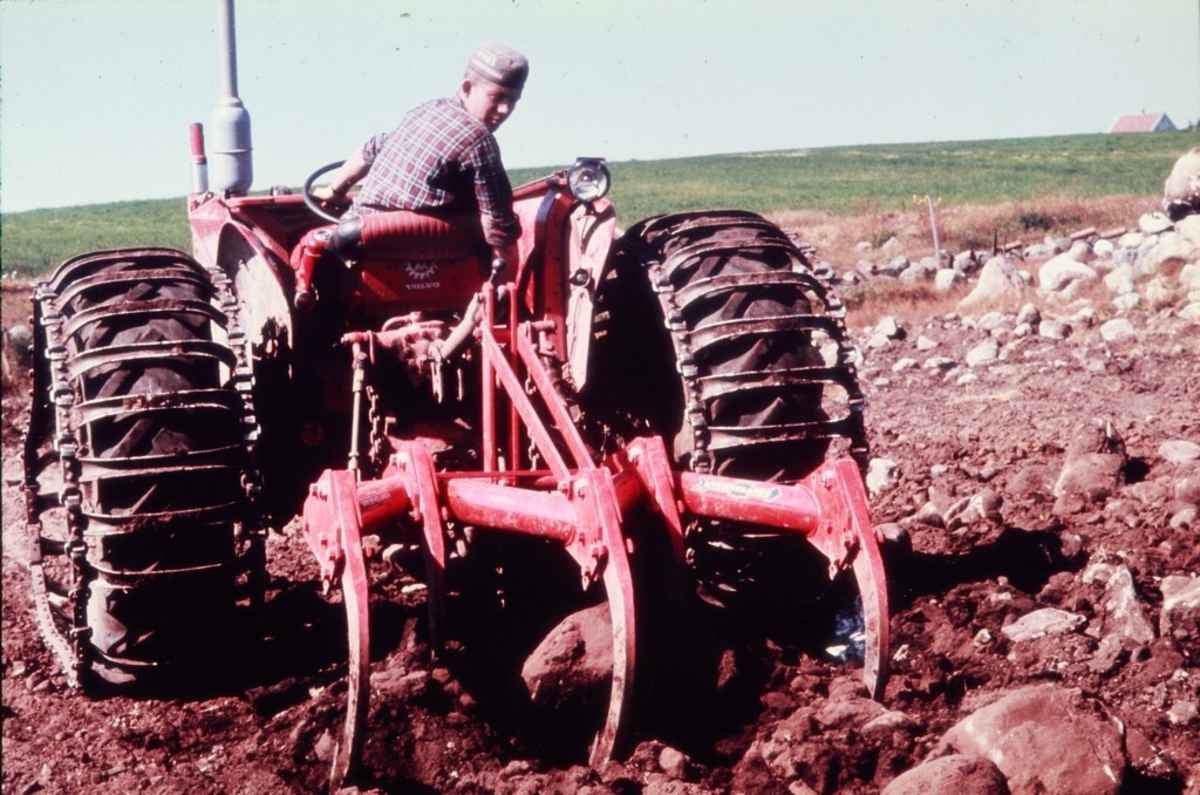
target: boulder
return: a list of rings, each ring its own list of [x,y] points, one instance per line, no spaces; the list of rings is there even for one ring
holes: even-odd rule
[[[948,291],[956,287],[965,282],[965,278],[960,271],[954,268],[944,268],[938,270],[934,276],[934,282],[935,290],[942,292]]]
[[[1121,484],[1126,463],[1125,445],[1110,423],[1098,420],[1078,427],[1068,445],[1064,463],[1054,487],[1054,494],[1057,499],[1054,509],[1055,514],[1060,516],[1078,512],[1093,504],[1103,503]]]
[[[1014,643],[1073,632],[1086,623],[1086,617],[1055,608],[1043,608],[1024,615],[1012,623],[1001,628],[1001,633]]]
[[[1043,264],[1037,274],[1039,288],[1048,294],[1062,291],[1074,282],[1089,282],[1099,277],[1097,273],[1093,268],[1073,257],[1070,252],[1056,256]]]
[[[1200,214],[1193,214],[1176,222],[1175,230],[1185,239],[1196,245],[1200,245]]]
[[[1164,441],[1158,448],[1158,455],[1171,464],[1176,466],[1200,460],[1200,444],[1189,440],[1179,439]]]
[[[993,363],[997,360],[999,353],[999,346],[995,339],[989,339],[977,345],[967,352],[965,359],[967,366],[972,368],[984,366]]]
[[[962,754],[954,754],[926,762],[900,775],[882,790],[882,795],[1011,795],[1004,776],[996,765],[989,760],[981,757]]]
[[[1113,634],[1136,645],[1150,644],[1155,638],[1154,628],[1146,616],[1142,601],[1137,592],[1132,573],[1128,567],[1122,565],[1094,564],[1084,571],[1083,578],[1084,583],[1099,582],[1105,584],[1106,594],[1102,608],[1104,634]]]
[[[957,753],[982,757],[994,763],[1004,776],[1012,795],[1041,795],[1045,793],[1091,795],[1117,795],[1121,790],[1126,765],[1123,724],[1105,715],[1098,703],[1085,701],[1076,690],[1068,690],[1053,684],[1026,686],[1010,692],[997,701],[976,711],[950,729],[941,739],[933,756]]]
[[[1192,213],[1200,212],[1200,145],[1181,155],[1174,165],[1164,184],[1163,208],[1171,218],[1178,219]]]
[[[1162,578],[1161,586],[1163,603],[1159,619],[1159,630],[1162,637],[1171,638],[1177,642],[1185,641],[1193,645],[1200,639],[1200,578],[1175,575]]]
[[[1171,229],[1173,224],[1169,217],[1162,213],[1156,212],[1150,212],[1142,215],[1139,219],[1138,225],[1140,230],[1148,235],[1155,235]]]
[[[1131,321],[1126,318],[1114,318],[1102,324],[1099,330],[1102,338],[1107,342],[1111,343],[1128,341],[1136,336],[1136,332]]]
[[[570,615],[552,630],[524,663],[521,675],[532,702],[540,707],[558,708],[581,699],[585,701],[601,697],[612,675],[612,641],[611,620],[608,603],[604,603]]]
[[[1026,285],[1014,264],[1005,257],[997,256],[989,259],[980,272],[976,286],[957,306],[957,312],[964,314],[970,314],[979,310],[988,310],[1000,307],[1015,307],[1025,303]]]

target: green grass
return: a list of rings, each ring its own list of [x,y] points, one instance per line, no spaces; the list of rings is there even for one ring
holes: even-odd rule
[[[190,251],[191,240],[186,211],[186,199],[174,199],[125,202],[3,214],[0,218],[0,266],[5,274],[44,275],[72,256],[92,251],[133,246],[163,246]]]
[[[837,147],[782,152],[611,163],[614,185],[610,196],[623,226],[661,213],[714,208],[738,208],[763,213],[791,210],[817,210],[845,216],[911,209],[913,195],[941,197],[943,207],[968,204],[985,205],[1050,197],[1086,200],[1112,195],[1161,195],[1164,180],[1175,160],[1197,142],[1193,131],[1136,135],[1088,135],[988,141]],[[134,245],[161,245],[189,250],[190,240],[183,198],[13,213],[0,215],[0,268],[5,274],[40,275],[74,254],[93,250]],[[511,173],[515,185],[538,177],[544,170],[524,169]]]

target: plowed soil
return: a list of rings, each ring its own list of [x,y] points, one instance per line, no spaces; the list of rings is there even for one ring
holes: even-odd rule
[[[508,625],[466,620],[471,632],[436,663],[430,660],[421,590],[397,570],[377,571],[373,606],[372,705],[362,792],[878,792],[900,773],[920,763],[944,733],[984,697],[1048,679],[1081,690],[1125,723],[1128,761],[1124,792],[1200,793],[1200,661],[1197,637],[1132,644],[1101,660],[1100,633],[1083,630],[1031,642],[1011,643],[1000,629],[1041,606],[1082,614],[1094,628],[1106,621],[1103,586],[1081,576],[1091,563],[1123,564],[1131,570],[1140,607],[1154,624],[1162,604],[1161,579],[1200,570],[1200,538],[1196,525],[1171,527],[1179,506],[1170,495],[1178,474],[1158,451],[1167,440],[1200,441],[1200,328],[1164,311],[1134,315],[1135,339],[1110,345],[1087,329],[1058,342],[1033,336],[987,367],[965,368],[965,353],[987,335],[951,315],[912,322],[904,338],[867,352],[860,374],[870,402],[867,417],[873,456],[897,462],[896,481],[873,499],[874,521],[903,528],[913,549],[892,559],[892,675],[881,703],[908,717],[888,732],[864,734],[854,720],[806,720],[808,736],[787,777],[747,754],[758,738],[861,693],[856,667],[775,643],[738,644],[726,638],[713,676],[729,684],[718,697],[681,706],[693,731],[659,717],[641,724],[667,726],[657,737],[640,733],[627,760],[596,771],[586,767],[586,732],[519,714],[505,690],[515,661],[502,652]],[[89,697],[68,688],[60,667],[41,642],[31,609],[20,465],[20,438],[28,412],[26,398],[9,393],[3,406],[3,792],[209,793],[320,792],[341,724],[344,620],[337,595],[323,596],[303,537],[293,532],[272,535],[268,550],[272,579],[263,627],[268,640],[236,663],[232,674],[177,683],[166,692]],[[1099,419],[1122,437],[1129,460],[1116,493],[1070,512],[1056,509],[1051,490],[1075,433]],[[894,362],[915,355],[922,335],[959,366],[950,372],[919,368],[892,372]],[[975,496],[991,507],[983,515],[955,522],[953,505]],[[680,658],[665,678],[690,676]]]

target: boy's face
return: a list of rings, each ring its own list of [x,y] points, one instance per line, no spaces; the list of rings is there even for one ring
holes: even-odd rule
[[[511,114],[521,96],[521,89],[506,88],[484,80],[464,80],[462,87],[462,99],[467,112],[485,124],[488,130],[494,132]]]

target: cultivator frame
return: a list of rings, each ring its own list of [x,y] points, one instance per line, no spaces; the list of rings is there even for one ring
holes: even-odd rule
[[[482,285],[482,319],[477,328],[482,374],[484,461],[480,471],[436,471],[430,449],[420,440],[399,441],[378,479],[360,480],[358,469],[326,470],[312,487],[304,509],[304,531],[327,588],[341,581],[347,613],[349,652],[347,712],[331,780],[337,785],[353,776],[361,755],[369,697],[369,581],[363,536],[388,523],[400,522],[419,527],[423,538],[430,634],[436,650],[445,639],[447,521],[451,520],[495,531],[539,537],[561,546],[579,567],[583,588],[602,581],[608,601],[613,639],[612,680],[605,723],[593,742],[588,761],[597,767],[622,752],[628,733],[627,698],[633,687],[637,660],[636,590],[629,558],[632,542],[623,531],[623,519],[639,503],[657,513],[669,537],[676,571],[662,573],[672,583],[686,583],[685,534],[690,521],[723,519],[802,536],[828,560],[830,578],[851,569],[861,594],[866,640],[863,679],[873,697],[881,697],[887,674],[888,610],[886,578],[859,466],[851,458],[825,462],[800,482],[791,485],[675,470],[662,437],[649,435],[634,439],[623,449],[598,460],[581,435],[539,349],[538,335],[548,330],[545,322],[517,322],[517,311],[509,312],[510,322],[497,324],[497,295],[514,296],[517,285],[509,283],[498,292],[490,281]],[[546,466],[538,469],[505,469],[504,461],[521,461],[526,438]],[[499,439],[502,426],[508,429],[508,439]]]

